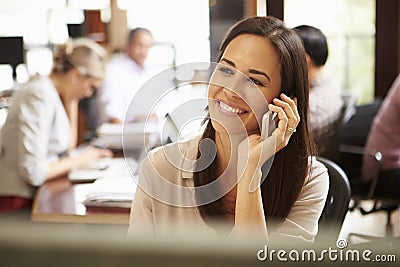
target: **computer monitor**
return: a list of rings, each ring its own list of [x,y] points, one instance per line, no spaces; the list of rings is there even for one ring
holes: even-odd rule
[[[15,79],[16,75],[16,68],[19,64],[24,63],[24,50],[23,37],[19,36],[15,36],[17,37],[0,37],[0,64],[10,64],[13,69],[13,76]]]
[[[67,24],[68,32],[69,37],[74,38],[82,37],[83,35],[83,24]]]

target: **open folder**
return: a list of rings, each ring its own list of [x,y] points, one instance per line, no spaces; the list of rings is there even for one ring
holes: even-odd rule
[[[113,207],[118,208],[130,208],[132,201],[134,197],[137,185],[133,177],[127,176],[116,176],[114,177],[111,176],[96,180],[90,187],[83,203],[86,207],[109,208]]]
[[[105,171],[103,176],[90,185],[85,199],[83,203],[86,207],[93,208],[93,207],[102,208],[130,208],[137,186],[135,176],[137,168],[137,162],[130,158],[126,158],[126,162],[123,162],[124,158],[112,158],[109,168]]]

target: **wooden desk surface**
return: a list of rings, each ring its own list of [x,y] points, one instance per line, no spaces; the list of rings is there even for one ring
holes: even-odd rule
[[[118,210],[110,211],[88,211],[82,202],[85,198],[85,196],[89,189],[90,183],[74,184],[69,181],[67,177],[60,178],[48,181],[38,189],[35,196],[31,216],[32,221],[41,222],[60,222],[89,223],[112,224],[128,224],[129,220],[129,209],[125,209],[125,211]]]
[[[67,177],[63,177],[50,180],[41,186],[36,193],[34,199],[31,217],[31,221],[41,222],[88,223],[111,224],[129,224],[130,209],[122,208],[90,208],[90,210],[82,203],[85,199],[90,187],[91,183],[71,183]],[[139,161],[142,152],[141,150],[121,151],[123,150],[113,150],[114,157],[120,157],[127,156]]]

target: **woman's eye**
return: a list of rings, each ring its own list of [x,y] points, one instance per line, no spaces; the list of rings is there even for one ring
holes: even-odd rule
[[[264,86],[264,84],[258,80],[254,78],[250,77],[249,76],[248,81],[253,83],[258,86]]]
[[[224,74],[230,75],[234,75],[234,70],[228,67],[219,67],[219,71],[223,73]]]

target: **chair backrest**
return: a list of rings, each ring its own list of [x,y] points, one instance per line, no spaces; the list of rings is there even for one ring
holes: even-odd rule
[[[356,112],[346,124],[342,130],[340,141],[341,146],[345,145],[356,146],[362,148],[364,147],[373,121],[380,108],[381,102],[380,100],[376,100],[376,101],[370,104],[360,105],[356,107]],[[355,177],[360,177],[362,163],[364,151],[360,151],[360,153],[340,153],[338,158],[335,162],[342,168],[351,180]],[[344,150],[339,148],[339,150]]]
[[[317,160],[324,164],[328,170],[330,184],[327,199],[323,211],[319,220],[319,233],[316,238],[316,241],[321,238],[325,239],[327,236],[334,242],[336,242],[349,207],[349,203],[351,196],[351,191],[349,182],[346,174],[337,164],[330,160],[319,156]]]
[[[352,116],[344,126],[340,142],[342,144],[354,145],[359,146],[364,146],[373,120],[378,112],[381,104],[381,100],[377,100],[372,103],[363,105],[356,106],[355,114]]]
[[[346,93],[341,96],[343,103],[340,116],[336,121],[334,127],[328,132],[323,133],[320,135],[316,134],[315,139],[316,143],[319,150],[320,156],[330,159],[334,161],[339,157],[339,149],[340,139],[342,132],[344,128],[347,123],[356,112],[356,102],[357,98],[354,94]]]
[[[382,200],[391,201],[389,202],[400,204],[400,169],[396,168],[394,169],[390,169],[381,171],[374,187],[370,193],[371,198]]]
[[[357,97],[354,95],[350,93],[346,93],[342,95],[342,99],[343,103],[342,112],[340,119],[341,127],[344,127],[348,122],[356,113],[356,105]]]

